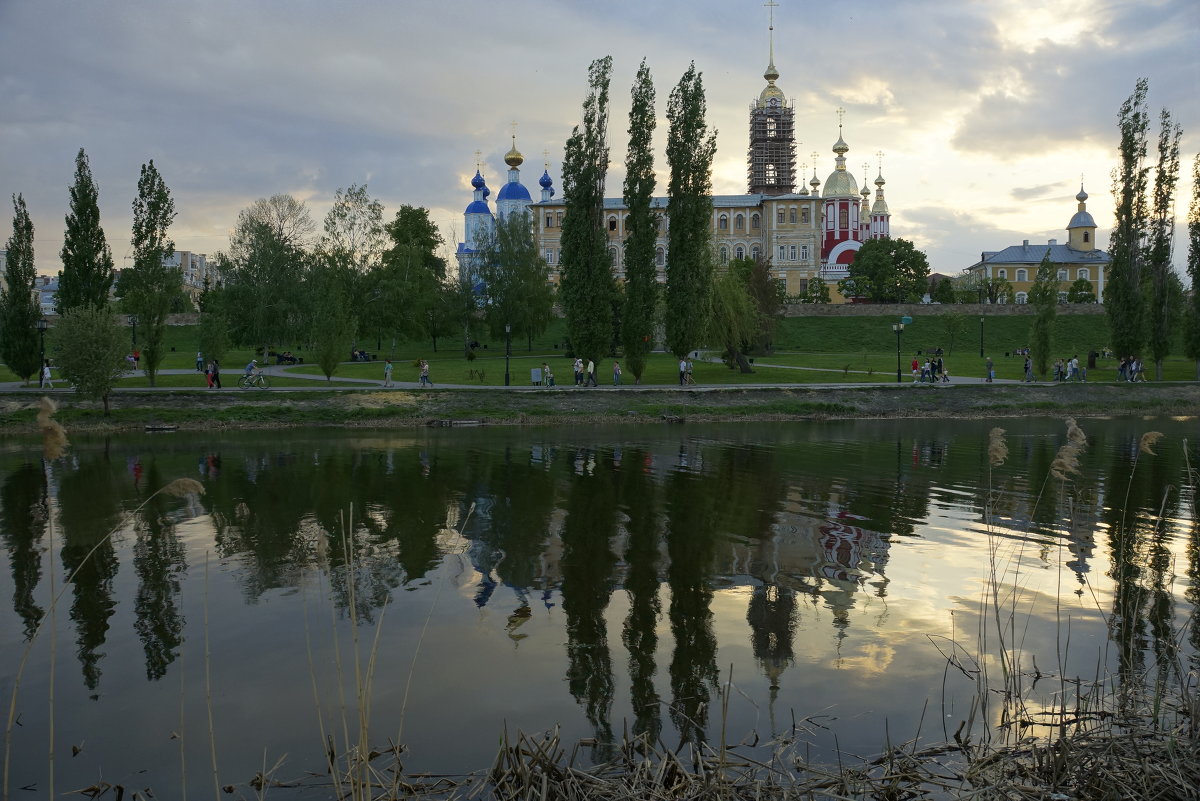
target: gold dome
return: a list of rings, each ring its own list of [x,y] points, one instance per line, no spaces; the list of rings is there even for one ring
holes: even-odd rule
[[[513,136],[513,148],[505,154],[504,162],[511,168],[518,168],[523,162],[523,156],[517,149],[515,145],[515,136]]]

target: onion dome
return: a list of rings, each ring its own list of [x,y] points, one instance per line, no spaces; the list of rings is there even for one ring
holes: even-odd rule
[[[871,209],[872,215],[884,215],[890,213],[884,197],[884,192],[883,188],[886,183],[880,172],[874,182],[877,188],[876,199]]]
[[[840,127],[839,128],[839,137],[832,150],[840,156],[849,151],[849,147],[844,141],[841,134]]]
[[[519,181],[511,180],[501,187],[497,196],[497,201],[516,200],[531,202],[531,197],[529,191]]]
[[[505,155],[505,163],[511,168],[518,168],[523,162],[523,156],[517,149],[515,145],[515,134],[513,137],[513,147]]]
[[[814,174],[812,178],[809,182],[809,184],[812,188],[813,194],[817,194],[818,187],[820,186],[820,181],[817,176],[814,168]]]
[[[475,175],[470,182],[472,187],[477,190],[485,187],[485,182],[478,169]]]
[[[880,188],[884,186],[886,182],[882,176],[881,172],[880,172],[874,182],[875,185]]]
[[[1088,197],[1081,184],[1080,192],[1076,196],[1078,203],[1078,210],[1071,219],[1067,227],[1067,230],[1078,228],[1095,228],[1096,224],[1092,216],[1086,210],[1086,201]]]
[[[465,208],[465,214],[490,214],[490,208],[485,200],[474,200]]]
[[[548,168],[539,180],[539,185],[544,189],[550,189],[553,184],[552,180],[548,173]]]
[[[485,199],[490,196],[491,192],[489,188],[485,184],[482,188],[483,198]]]
[[[1088,196],[1081,185],[1080,192],[1076,196],[1076,200],[1081,203],[1085,202],[1088,198]]]

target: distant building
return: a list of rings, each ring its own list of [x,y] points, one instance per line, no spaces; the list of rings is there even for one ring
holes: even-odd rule
[[[1044,244],[1032,244],[1027,240],[999,251],[981,253],[980,261],[968,268],[968,273],[978,278],[1003,278],[1013,286],[1013,298],[1002,298],[1000,302],[1022,304],[1026,303],[1039,266],[1048,251],[1055,269],[1059,285],[1058,291],[1060,302],[1066,303],[1070,285],[1080,278],[1086,279],[1092,286],[1092,291],[1098,302],[1102,300],[1107,271],[1112,259],[1105,251],[1096,248],[1096,223],[1086,208],[1087,194],[1082,187],[1077,195],[1078,209],[1067,225],[1068,242],[1060,245],[1055,238]]]
[[[56,314],[55,305],[55,300],[59,286],[59,280],[57,276],[38,275],[35,280],[34,289],[43,316]]]
[[[187,251],[176,250],[172,256],[164,259],[164,264],[182,270],[182,286],[193,302],[197,301],[206,288],[214,288],[221,283],[217,270],[207,262],[206,254],[195,253]]]

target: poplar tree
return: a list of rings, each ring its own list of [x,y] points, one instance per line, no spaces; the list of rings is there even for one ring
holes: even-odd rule
[[[706,121],[706,104],[701,76],[696,70],[693,62],[672,91],[667,112],[669,127],[666,153],[670,170],[668,210],[669,219],[665,321],[667,348],[680,359],[701,343],[708,323],[713,289],[713,263],[711,253],[712,202],[711,197],[711,167],[716,145],[716,130],[709,131]]]
[[[6,282],[0,289],[0,357],[14,374],[26,381],[39,370],[39,345],[36,327],[40,315],[40,305],[35,295],[36,271],[34,257],[34,228],[22,195],[13,195],[14,214],[11,235],[6,244],[7,255]]]
[[[1185,313],[1185,354],[1195,361],[1196,379],[1200,381],[1200,154],[1193,160],[1192,184],[1193,192],[1187,223],[1188,243],[1187,271],[1191,280],[1191,289],[1190,298]]]
[[[608,56],[592,62],[589,69],[589,92],[584,102],[582,125],[575,127],[566,144],[563,165],[563,177],[565,210],[561,238],[562,271],[560,292],[570,344],[575,355],[584,358],[596,358],[609,352],[612,339],[612,296],[615,290],[603,215],[603,198],[609,154],[607,127],[612,57]]]
[[[1111,260],[1104,292],[1105,307],[1112,338],[1112,346],[1118,356],[1137,356],[1143,343],[1143,320],[1141,294],[1143,244],[1147,220],[1146,194],[1148,169],[1144,165],[1147,149],[1146,139],[1149,120],[1146,104],[1148,80],[1144,78],[1137,81],[1134,91],[1121,106],[1118,115],[1120,138],[1118,149],[1119,161],[1113,172],[1114,220],[1109,249]]]
[[[107,306],[113,281],[113,261],[100,221],[97,187],[94,183],[85,151],[81,148],[77,154],[74,185],[70,188],[70,210],[67,216],[64,243],[61,253],[63,269],[59,274],[59,287],[55,300],[56,312],[61,315],[69,309],[86,306],[100,310]]]
[[[1037,269],[1034,282],[1029,293],[1029,302],[1035,309],[1035,316],[1030,330],[1033,370],[1044,379],[1049,366],[1053,343],[1052,338],[1056,315],[1059,283],[1056,269],[1051,260],[1050,250],[1048,249]]]
[[[1162,362],[1170,351],[1171,339],[1178,311],[1176,281],[1171,265],[1175,224],[1174,213],[1174,195],[1179,173],[1179,146],[1182,130],[1178,124],[1173,124],[1170,112],[1164,108],[1160,115],[1160,134],[1158,142],[1158,157],[1152,198],[1148,240],[1145,262],[1149,274],[1146,289],[1146,315],[1149,352],[1155,363],[1155,380],[1162,380]]]
[[[133,268],[123,271],[117,286],[127,309],[138,317],[139,330],[142,334],[141,363],[151,386],[155,386],[158,369],[166,355],[165,340],[166,321],[173,301],[182,291],[182,270],[165,263],[175,252],[174,244],[166,232],[176,216],[174,204],[167,186],[152,161],[142,165],[138,185],[138,193],[133,202],[132,246],[134,254]]]
[[[639,68],[632,90],[632,104],[629,117],[629,140],[623,198],[628,210],[624,256],[626,282],[621,325],[621,339],[627,368],[639,384],[645,368],[645,356],[651,350],[657,295],[656,241],[659,219],[651,207],[656,181],[653,166],[652,134],[656,126],[654,107],[656,93],[644,58]]]

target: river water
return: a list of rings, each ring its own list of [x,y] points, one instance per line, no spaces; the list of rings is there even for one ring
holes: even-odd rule
[[[281,779],[322,772],[325,737],[339,741],[368,671],[372,739],[405,742],[407,769],[457,773],[489,766],[503,729],[540,732],[560,723],[566,740],[587,739],[586,757],[601,759],[624,734],[648,733],[666,744],[763,741],[791,733],[815,756],[877,753],[890,740],[942,741],[971,713],[982,609],[994,587],[1011,614],[1008,642],[1041,671],[1116,685],[1172,661],[1196,669],[1200,636],[1186,626],[1200,595],[1193,469],[1200,464],[1195,419],[1082,420],[1089,442],[1078,473],[1061,482],[1047,474],[1067,431],[1062,420],[1007,420],[1008,461],[989,468],[987,421],[865,421],[526,429],[226,432],[78,438],[65,458],[45,465],[35,442],[9,439],[0,447],[0,698],[7,710],[24,654],[11,746],[9,793],[33,798],[48,788],[51,697],[59,792],[103,781],[172,798],[184,787],[211,794],[213,749],[220,783],[241,784],[282,758]],[[180,476],[199,480],[205,494],[176,498],[154,492]],[[1163,433],[1150,455],[1137,448],[1147,431]]]

